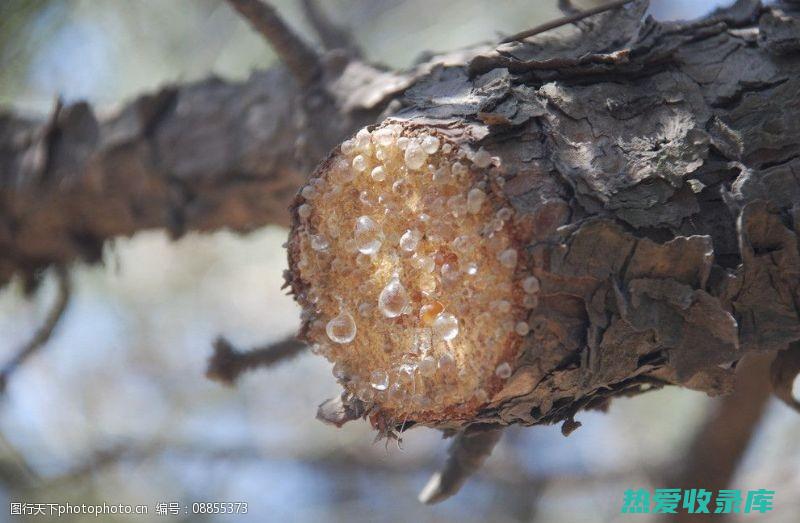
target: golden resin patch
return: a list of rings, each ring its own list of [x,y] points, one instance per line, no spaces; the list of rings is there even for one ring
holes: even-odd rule
[[[340,146],[303,189],[295,207],[296,223],[289,246],[293,289],[304,310],[303,336],[334,364],[333,373],[348,391],[374,407],[385,425],[406,420],[435,423],[467,418],[475,414],[511,374],[513,361],[529,326],[523,321],[526,307],[534,307],[539,286],[535,276],[523,277],[522,255],[513,240],[513,212],[499,190],[503,179],[491,173],[495,160],[484,149],[474,151],[459,147],[432,128],[408,128],[390,123],[371,132],[364,128]]]

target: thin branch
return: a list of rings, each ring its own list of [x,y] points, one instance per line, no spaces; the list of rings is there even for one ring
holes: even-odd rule
[[[361,56],[361,52],[353,37],[352,33],[345,28],[331,21],[330,17],[325,12],[317,0],[302,0],[301,4],[303,8],[304,14],[319,37],[325,48],[329,50],[338,49],[344,49],[348,51],[350,55],[357,57]]]
[[[500,43],[508,43],[523,40],[530,37],[559,27],[577,22],[591,16],[621,7],[635,0],[618,0],[608,4],[578,12],[546,23],[503,39]]]
[[[692,488],[703,488],[714,491],[729,488],[733,477],[756,431],[767,406],[771,394],[768,371],[772,353],[746,355],[737,368],[735,388],[733,394],[717,399],[692,438],[687,451],[674,474],[663,482],[671,487]],[[681,512],[678,516],[662,518],[663,522],[678,523],[695,521],[696,515]],[[722,521],[719,517],[714,521]]]
[[[477,471],[490,454],[502,435],[502,427],[493,426],[487,427],[472,426],[458,433],[455,437],[448,450],[448,456],[441,470],[433,474],[426,486],[421,491],[418,498],[421,503],[432,504],[442,501],[456,494],[468,477]]]
[[[239,351],[223,337],[219,337],[213,344],[214,351],[209,360],[206,376],[211,379],[227,385],[232,386],[242,373],[262,367],[268,367],[292,358],[305,350],[308,345],[291,337],[266,346],[248,351]]]
[[[303,41],[279,15],[273,6],[260,0],[226,0],[229,4],[245,18],[247,19],[253,28],[264,36],[281,60],[291,72],[300,85],[304,87],[311,85],[316,78],[319,71],[319,58],[316,52]]]
[[[56,266],[55,271],[57,286],[57,295],[55,301],[43,323],[28,342],[19,348],[12,357],[3,367],[0,371],[0,393],[4,392],[11,376],[26,360],[43,347],[47,343],[59,322],[63,316],[69,302],[71,294],[71,286],[68,271],[64,266]]]
[[[794,397],[793,392],[794,384],[800,374],[800,343],[794,343],[786,350],[777,352],[770,369],[770,376],[774,394],[789,406],[800,412],[800,398]]]

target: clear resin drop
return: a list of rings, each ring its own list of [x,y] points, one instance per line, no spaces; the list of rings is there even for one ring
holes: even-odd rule
[[[363,155],[358,155],[353,159],[352,164],[353,168],[358,172],[364,172],[367,168],[367,162]]]
[[[394,318],[399,316],[404,313],[409,304],[409,297],[405,288],[397,277],[393,277],[380,293],[378,300],[378,305],[379,309],[384,316],[390,318]]]
[[[523,280],[522,285],[523,289],[525,293],[532,294],[537,293],[540,289],[540,283],[538,279],[534,276],[529,276]]]
[[[342,310],[338,315],[329,321],[326,325],[326,333],[330,340],[336,343],[343,344],[350,343],[355,339],[357,328],[353,316],[346,311]]]
[[[376,131],[372,134],[373,139],[376,143],[382,147],[390,147],[394,143],[395,139],[393,131],[391,128],[383,128]]]
[[[434,322],[432,327],[436,336],[446,341],[452,340],[459,334],[459,328],[458,319],[452,314],[445,312],[438,314]]]
[[[386,180],[386,173],[384,167],[380,166],[376,166],[371,172],[371,177],[374,181],[379,182]]]
[[[364,254],[371,255],[376,253],[380,248],[383,238],[383,234],[379,225],[371,218],[367,216],[360,216],[356,221],[354,237],[358,251]]]
[[[418,170],[425,165],[428,155],[417,141],[410,141],[407,146],[404,153],[404,160],[407,167],[412,170]]]
[[[411,252],[415,251],[421,238],[421,233],[418,231],[409,229],[404,232],[399,241],[399,245],[401,249],[407,252]]]
[[[486,194],[482,190],[477,188],[472,188],[469,192],[467,196],[467,211],[471,214],[475,214],[480,212],[482,206],[486,198]]]
[[[444,263],[441,268],[441,274],[443,279],[448,282],[455,282],[459,279],[460,273],[459,268],[457,263]]]
[[[313,235],[310,237],[310,241],[312,249],[316,251],[323,251],[329,249],[329,242],[324,236],[320,235]]]
[[[421,256],[415,255],[412,261],[413,265],[418,269],[424,272],[429,273],[434,271],[435,267],[435,261],[432,257],[428,256]]]
[[[389,378],[387,373],[383,371],[373,371],[370,376],[370,383],[371,387],[379,391],[383,391],[387,389],[389,384]]]
[[[498,259],[503,266],[509,268],[514,268],[517,264],[517,251],[513,249],[508,249],[503,251],[499,254]]]
[[[429,135],[425,135],[421,141],[421,146],[425,153],[429,155],[435,154],[438,151],[440,143],[439,139],[434,136]]]
[[[298,215],[301,219],[305,219],[309,217],[311,214],[312,209],[311,209],[310,205],[306,204],[301,204],[298,208]]]
[[[506,379],[510,377],[512,373],[511,366],[507,362],[503,362],[496,367],[495,374],[502,379]]]

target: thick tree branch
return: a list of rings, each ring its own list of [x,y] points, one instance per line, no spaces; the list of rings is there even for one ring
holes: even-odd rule
[[[11,358],[0,370],[0,394],[5,391],[9,380],[13,374],[25,361],[42,348],[49,340],[67,308],[71,294],[71,286],[68,270],[62,266],[56,266],[55,271],[57,286],[57,292],[55,301],[41,326],[37,330],[30,340],[17,350]]]
[[[446,402],[414,411],[414,423],[449,429],[477,424],[538,424],[570,421],[580,409],[603,408],[611,397],[641,393],[669,383],[720,396],[734,389],[733,365],[744,356],[780,350],[800,339],[800,175],[800,107],[795,102],[800,85],[800,55],[787,51],[793,38],[800,42],[800,29],[792,29],[797,12],[744,0],[693,23],[659,23],[645,16],[647,2],[635,1],[625,8],[598,14],[590,30],[489,48],[452,67],[435,68],[403,93],[401,109],[389,119],[410,139],[430,132],[466,151],[486,150],[491,161],[471,164],[473,174],[497,185],[501,205],[510,207],[517,259],[510,285],[514,288],[530,275],[537,277],[536,299],[513,319],[525,321],[521,342],[482,347],[470,341],[461,344],[460,359],[492,352],[512,364],[512,375],[498,383],[493,374],[480,383],[489,395],[487,403]],[[307,316],[302,331],[314,340],[312,320],[324,322],[331,317],[324,300],[344,296],[353,311],[365,294],[379,296],[382,288],[363,286],[352,296],[325,275],[333,257],[345,273],[349,270],[346,245],[334,239],[316,271],[301,268],[317,263],[307,235],[352,228],[354,224],[316,217],[321,200],[300,196],[294,201],[295,229],[289,243],[290,283]],[[378,430],[401,427],[403,402],[377,399],[370,417]],[[414,208],[399,203],[389,210],[398,231],[414,221]],[[339,162],[347,153],[337,151],[314,175],[335,184]],[[344,353],[364,384],[372,371],[370,358]],[[419,198],[439,196],[422,162]],[[386,352],[399,357],[385,364],[390,384],[402,356],[402,347],[390,347]],[[370,321],[357,319],[358,331],[372,333]],[[418,284],[412,275],[403,278],[411,295]],[[356,379],[342,382],[349,392],[358,394]],[[442,281],[441,299],[457,299]],[[473,178],[452,190],[468,194]],[[465,338],[472,316],[462,316]],[[464,313],[480,312],[483,304],[476,296],[474,309]],[[425,248],[447,249],[430,239]],[[447,382],[431,378],[434,390]],[[322,297],[318,308],[308,297]],[[447,161],[438,155],[430,163]]]
[[[731,390],[733,374],[725,369],[746,354],[781,350],[800,339],[800,251],[797,244],[800,227],[800,126],[797,10],[788,5],[764,7],[748,0],[693,23],[659,23],[643,17],[647,3],[638,1],[626,8],[599,14],[590,32],[440,55],[408,72],[393,73],[352,60],[323,59],[319,86],[298,96],[297,84],[284,69],[274,69],[238,85],[214,80],[172,88],[137,100],[112,119],[99,121],[85,103],[62,108],[48,124],[10,116],[0,117],[0,284],[16,271],[31,271],[78,257],[97,261],[103,240],[149,228],[207,231],[226,227],[243,232],[268,223],[288,224],[284,206],[302,202],[293,195],[307,172],[346,136],[388,114],[407,127],[432,127],[468,148],[483,147],[500,162],[491,171],[514,213],[514,231],[521,245],[520,264],[542,284],[512,376],[471,423],[550,423],[571,419],[578,409],[601,407],[612,396],[639,393],[667,382],[717,395]]]
[[[227,2],[247,20],[255,30],[259,32],[270,44],[280,59],[286,66],[300,85],[306,87],[310,86],[318,76],[320,65],[318,56],[288,25],[278,14],[275,8],[268,3],[261,0],[227,0]]]
[[[224,337],[219,337],[213,344],[213,353],[209,360],[206,376],[211,379],[229,386],[233,385],[242,373],[264,367],[268,367],[295,357],[307,348],[306,344],[291,337],[266,346],[245,351],[236,350]]]

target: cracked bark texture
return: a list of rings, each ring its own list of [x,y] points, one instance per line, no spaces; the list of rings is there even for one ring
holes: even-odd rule
[[[800,5],[791,1],[763,8],[758,2],[743,1],[692,23],[660,23],[644,17],[645,1],[597,16],[586,30],[564,30],[502,45],[489,45],[425,59],[409,72],[389,72],[336,51],[325,56],[316,83],[300,91],[283,68],[272,69],[238,85],[214,79],[142,97],[110,119],[98,119],[85,103],[57,109],[47,123],[0,116],[0,285],[16,272],[29,273],[77,258],[97,261],[103,240],[149,228],[165,228],[173,234],[227,228],[243,232],[268,223],[289,224],[285,210],[305,176],[332,146],[359,128],[388,116],[446,130],[500,158],[506,193],[517,213],[515,228],[525,243],[525,262],[541,282],[541,301],[528,320],[532,327],[513,375],[474,422],[489,424],[568,422],[582,408],[603,408],[611,397],[638,393],[671,383],[717,395],[731,390],[734,363],[748,352],[783,350],[800,338],[800,250],[800,25]]]

